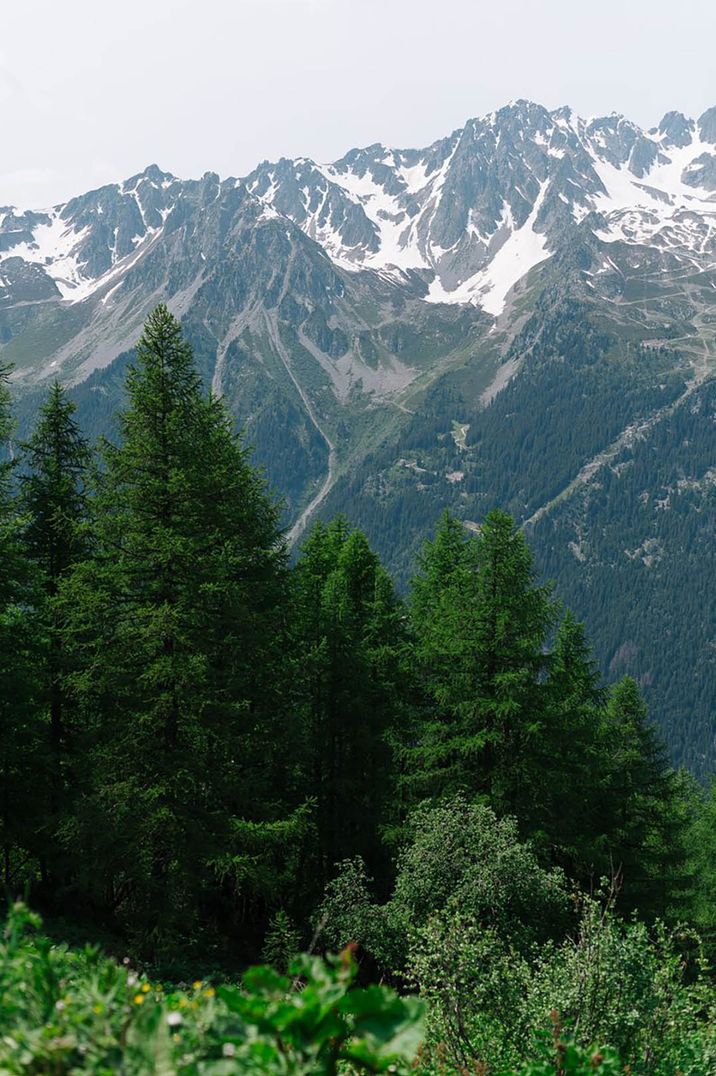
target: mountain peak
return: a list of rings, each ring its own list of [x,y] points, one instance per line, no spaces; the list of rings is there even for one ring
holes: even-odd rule
[[[663,144],[668,146],[683,147],[689,145],[692,139],[695,126],[694,121],[678,111],[668,111],[658,125],[657,132],[661,137]]]
[[[129,191],[134,190],[139,183],[146,181],[158,185],[168,185],[172,182],[176,181],[176,177],[172,174],[164,171],[155,163],[148,166],[141,172],[134,175],[125,181],[123,185],[124,190]]]
[[[699,119],[698,123],[700,136],[702,141],[716,145],[716,105],[703,113]]]

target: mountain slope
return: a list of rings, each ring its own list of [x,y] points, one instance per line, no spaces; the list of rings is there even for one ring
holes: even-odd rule
[[[207,384],[227,398],[274,487],[285,497],[285,522],[294,540],[313,516],[343,510],[365,528],[395,572],[404,580],[419,542],[448,505],[473,528],[494,503],[511,511],[531,533],[540,565],[588,623],[607,674],[630,671],[640,679],[675,754],[700,772],[714,765],[716,697],[709,672],[716,614],[704,592],[711,556],[716,438],[711,406],[716,345],[716,108],[693,120],[671,112],[649,133],[617,115],[589,120],[520,100],[422,149],[357,148],[328,166],[303,158],[262,163],[246,178],[180,180],[152,166],[140,175],[42,212],[0,208],[0,359],[14,363],[18,413],[25,430],[51,377],[59,376],[72,385],[90,434],[109,431],[131,349],[146,313],[161,299],[182,318]]]

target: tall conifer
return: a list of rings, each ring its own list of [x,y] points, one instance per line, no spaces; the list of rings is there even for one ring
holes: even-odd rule
[[[0,366],[0,846],[2,857],[2,877],[7,893],[22,893],[37,864],[39,829],[42,824],[41,798],[35,794],[36,781],[42,782],[45,761],[42,750],[42,731],[36,704],[34,686],[34,665],[37,655],[36,625],[32,612],[35,596],[35,579],[22,542],[22,522],[12,480],[14,465],[10,441],[13,429],[8,386],[9,368]]]
[[[47,792],[47,816],[43,829],[46,839],[43,854],[43,870],[50,870],[52,889],[57,887],[60,855],[56,838],[71,783],[69,746],[70,726],[67,715],[64,680],[69,671],[63,637],[62,613],[57,598],[60,583],[84,551],[85,537],[83,527],[86,515],[86,482],[91,453],[74,417],[75,406],[59,383],[55,381],[41,410],[38,424],[29,442],[23,446],[23,472],[20,482],[20,499],[25,517],[24,541],[37,573],[37,628],[43,643],[36,674],[39,689],[38,704],[47,711],[50,773],[47,788],[38,791],[38,796]]]
[[[63,597],[78,667],[70,679],[88,728],[88,781],[77,833],[104,906],[121,908],[145,934],[189,927],[211,877],[237,889],[245,902],[246,858],[238,834],[246,820],[274,819],[282,804],[273,768],[282,716],[277,704],[286,554],[277,527],[277,511],[237,439],[220,401],[204,397],[191,350],[177,322],[162,305],[148,318],[127,383],[128,407],[120,416],[122,444],[104,446],[103,467],[92,503],[90,556],[73,571]]]
[[[350,855],[362,854],[373,868],[380,867],[380,829],[391,817],[391,732],[400,719],[403,704],[406,645],[404,614],[390,580],[361,532],[351,530],[340,517],[327,526],[318,523],[303,546],[295,571],[295,586],[304,719],[308,791],[316,797],[320,872],[329,875],[336,861]]]
[[[426,793],[437,794],[459,791],[488,795],[494,806],[524,818],[530,813],[528,771],[535,742],[542,732],[544,719],[543,681],[546,639],[556,614],[547,588],[537,584],[529,547],[509,516],[495,510],[487,515],[478,536],[459,542],[453,520],[442,520],[436,539],[424,550],[420,574],[413,584],[416,634],[425,682],[434,707],[413,756],[415,770]]]
[[[685,842],[685,820],[680,809],[681,792],[678,777],[670,767],[663,742],[649,721],[646,705],[635,681],[626,676],[611,689],[603,718],[602,741],[604,748],[603,771],[603,825],[612,863],[620,874],[624,907],[639,908],[644,915],[663,916],[673,910],[688,887]]]

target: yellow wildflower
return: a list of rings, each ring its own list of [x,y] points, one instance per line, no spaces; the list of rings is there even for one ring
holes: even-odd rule
[[[207,998],[211,998],[215,996],[216,990],[212,987],[206,988],[205,995]]]
[[[144,1003],[145,999],[145,995],[140,993],[140,994],[135,995],[134,1000],[135,1005],[140,1005]]]
[[[194,990],[198,990],[202,988],[203,983],[201,980],[197,980],[192,983],[192,986]]]
[[[145,982],[142,986],[141,989],[143,993],[148,993],[151,989],[151,984]]]

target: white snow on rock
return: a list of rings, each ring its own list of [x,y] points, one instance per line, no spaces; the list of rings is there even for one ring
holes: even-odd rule
[[[595,209],[604,216],[606,227],[596,230],[597,237],[607,242],[621,241],[633,244],[653,243],[688,253],[701,254],[716,235],[716,192],[684,184],[683,175],[694,161],[713,148],[696,137],[686,146],[661,149],[668,159],[665,163],[657,162],[642,180],[635,177],[625,165],[619,168],[603,160],[595,160],[594,165],[606,192],[595,199]]]
[[[564,228],[590,228],[602,243],[648,244],[706,270],[716,266],[716,191],[690,185],[684,178],[702,175],[708,184],[715,146],[702,141],[695,123],[687,127],[688,145],[676,147],[665,133],[645,133],[619,116],[584,121],[566,109],[550,113],[524,101],[514,106],[524,110],[524,125],[514,135],[515,113],[505,128],[503,111],[493,113],[423,151],[368,147],[332,164],[319,165],[305,157],[260,167],[246,183],[259,204],[260,220],[291,219],[340,267],[351,272],[370,270],[397,281],[417,272],[425,282],[430,302],[477,305],[495,317],[503,311],[510,292],[521,279],[552,256]],[[136,182],[117,185],[118,196],[134,199],[145,228],[131,238],[132,254],[119,258],[116,227],[107,249],[110,269],[98,278],[89,274],[86,250],[94,225],[77,226],[62,205],[46,212],[30,238],[11,246],[13,229],[28,231],[30,218],[0,210],[0,227],[7,249],[0,252],[0,263],[15,256],[42,267],[67,302],[78,302],[115,282],[144,253],[161,232],[171,207],[160,210],[161,226],[149,227]],[[503,136],[514,138],[495,168],[489,154],[504,146]],[[94,209],[106,232],[107,208],[98,203]],[[163,178],[152,185],[163,190],[175,180]],[[653,159],[643,176],[635,174]],[[443,199],[455,198],[454,207]]]
[[[329,186],[361,208],[373,228],[374,243],[345,241],[340,225],[334,226],[325,210],[329,189],[312,209],[309,189],[304,190],[304,218],[294,221],[323,247],[336,264],[351,271],[370,269],[398,278],[405,272],[429,270],[434,274],[427,297],[430,302],[474,303],[495,316],[502,312],[510,289],[525,275],[550,257],[553,248],[547,224],[536,226],[537,215],[558,179],[559,162],[577,149],[589,163],[582,184],[572,179],[555,188],[557,198],[577,226],[592,226],[598,238],[605,242],[652,243],[702,264],[716,244],[716,193],[684,183],[686,171],[704,154],[713,155],[713,145],[702,142],[692,123],[690,143],[683,147],[670,146],[665,135],[647,134],[619,116],[587,121],[561,109],[547,117],[549,122],[524,134],[525,158],[528,139],[548,163],[546,176],[532,173],[540,188],[535,202],[518,186],[502,188],[503,214],[492,231],[476,222],[476,207],[469,207],[465,232],[451,247],[442,247],[432,234],[432,221],[441,203],[459,138],[440,164],[431,149],[421,153],[385,149],[354,154],[335,165],[312,165]],[[528,220],[517,228],[506,200],[518,195],[532,205]],[[619,138],[634,146],[625,164],[615,165],[615,143]],[[471,260],[483,263],[478,271],[461,280],[460,269]],[[648,160],[652,143],[654,163],[641,177],[633,161]],[[500,114],[491,113],[482,123],[496,128]],[[264,199],[271,201],[278,187],[274,181]],[[599,215],[595,222],[587,220],[592,212]],[[472,242],[473,250],[466,255],[465,246]]]
[[[31,239],[15,243],[0,251],[0,264],[11,258],[20,258],[27,263],[40,266],[55,284],[63,301],[79,302],[87,298],[134,264],[161,230],[173,206],[160,210],[162,227],[147,226],[144,208],[136,190],[125,192],[123,184],[117,186],[118,194],[133,197],[144,225],[144,234],[137,234],[130,239],[134,250],[121,258],[117,251],[118,227],[114,228],[109,250],[111,265],[109,270],[98,276],[93,276],[87,269],[87,258],[83,256],[83,246],[86,240],[91,239],[92,225],[77,226],[69,215],[67,203],[49,209],[37,211],[34,215],[43,219],[30,228],[27,211],[12,208],[0,217],[0,228],[11,211],[14,218],[21,222],[23,232],[30,231]],[[94,208],[98,218],[105,215],[104,207],[98,203]],[[163,189],[174,180],[164,180],[161,185]]]
[[[534,226],[543,202],[548,183],[543,182],[530,214],[522,226],[511,231],[488,265],[452,291],[446,291],[437,277],[433,282],[427,297],[431,302],[472,303],[480,305],[485,311],[496,316],[502,313],[509,292],[530,270],[550,256],[545,236],[536,230]],[[511,220],[511,213],[503,215]]]

